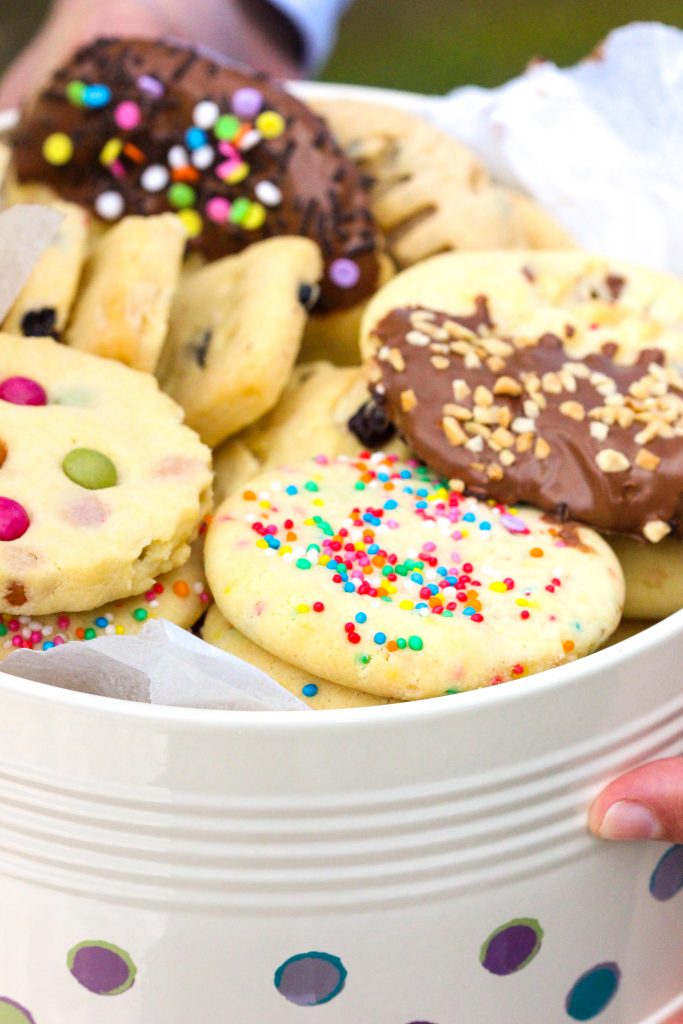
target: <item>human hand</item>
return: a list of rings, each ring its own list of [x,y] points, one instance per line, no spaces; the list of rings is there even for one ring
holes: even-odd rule
[[[18,105],[26,95],[38,87],[53,68],[67,59],[78,46],[100,36],[167,36],[210,47],[228,59],[239,61],[282,78],[300,76],[300,42],[296,31],[282,15],[265,0],[205,0],[192,6],[181,0],[111,0],[106,4],[90,0],[55,0],[46,22],[36,37],[16,60],[0,84],[0,109],[7,109]]]
[[[589,825],[594,834],[604,839],[619,840],[659,839],[675,843],[683,843],[683,757],[674,757],[655,761],[632,770],[612,782],[598,795],[589,812]]]

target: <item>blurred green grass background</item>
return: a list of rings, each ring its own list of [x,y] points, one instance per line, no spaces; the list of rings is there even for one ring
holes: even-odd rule
[[[343,20],[336,49],[321,77],[327,80],[359,83],[426,92],[442,92],[464,83],[496,85],[519,73],[531,57],[543,57],[565,65],[582,58],[615,26],[636,20],[659,20],[683,28],[683,3],[679,0],[357,0]],[[47,6],[47,0],[0,0],[0,67],[4,67],[35,30]]]

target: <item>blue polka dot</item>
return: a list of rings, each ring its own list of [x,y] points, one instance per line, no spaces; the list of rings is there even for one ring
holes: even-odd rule
[[[310,683],[305,685],[302,689],[303,695],[307,697],[313,697],[317,695],[318,691],[318,685]]]
[[[468,522],[473,522],[477,519],[474,513],[468,513],[470,512],[463,514],[463,521]]]
[[[592,1020],[603,1012],[617,993],[620,981],[620,971],[616,963],[608,962],[596,965],[579,977],[567,996],[566,1003],[566,1012],[573,1020],[584,1021]]]
[[[379,645],[386,643],[386,634],[382,632],[376,632],[373,638],[375,643]]]
[[[286,489],[286,493],[289,495],[294,495],[298,493],[298,489],[297,487],[293,485],[289,485]]]
[[[367,614],[364,612],[358,612],[355,617],[355,621],[360,624],[366,623],[367,619]]]
[[[109,621],[105,616],[101,616],[95,619],[95,623],[96,627],[104,629],[109,625]]]

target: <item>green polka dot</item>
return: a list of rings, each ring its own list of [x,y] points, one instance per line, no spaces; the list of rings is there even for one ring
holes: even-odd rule
[[[311,563],[308,559],[304,558],[299,558],[296,562],[296,567],[300,569],[306,570],[311,568]]]
[[[408,641],[408,645],[413,651],[418,651],[423,649],[423,640],[418,636],[411,636]]]
[[[117,470],[112,461],[104,454],[95,450],[83,448],[77,448],[69,452],[62,464],[63,471],[70,480],[81,487],[91,490],[101,489],[115,486],[118,482]]]
[[[84,636],[86,640],[91,640],[95,638],[97,634],[95,629],[89,627],[84,631]]]
[[[396,642],[399,649],[405,649],[407,645],[405,638],[398,638]]]
[[[148,617],[148,613],[146,609],[142,608],[138,608],[133,611],[133,618],[138,621],[145,621]]]
[[[249,211],[251,203],[246,197],[239,197],[233,202],[230,215],[230,221],[238,225],[242,223]]]
[[[0,624],[0,637],[5,636],[7,635],[8,631],[7,626],[3,624]]]
[[[308,481],[305,485],[305,489],[312,492],[318,492],[319,488],[317,484],[313,481]]]

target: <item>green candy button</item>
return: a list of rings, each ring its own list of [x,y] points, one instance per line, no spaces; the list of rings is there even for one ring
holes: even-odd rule
[[[72,449],[62,462],[62,468],[66,476],[76,484],[87,489],[94,490],[115,486],[118,482],[117,471],[112,461],[104,454],[94,450],[83,448]]]

